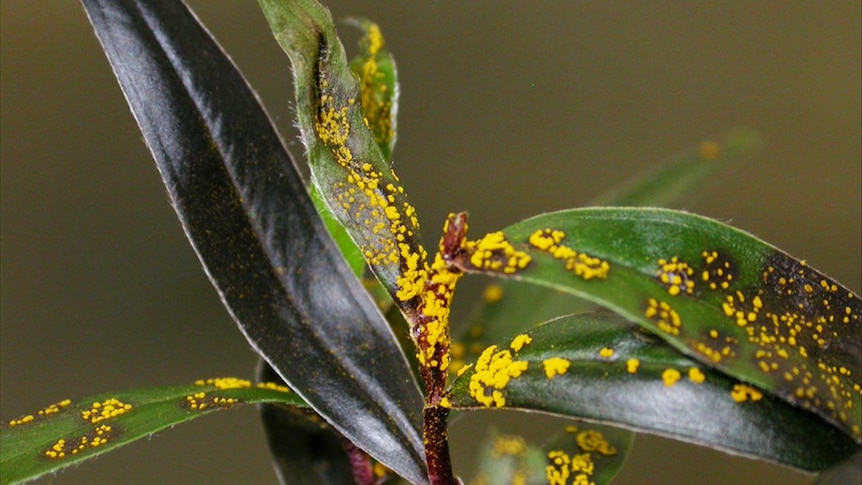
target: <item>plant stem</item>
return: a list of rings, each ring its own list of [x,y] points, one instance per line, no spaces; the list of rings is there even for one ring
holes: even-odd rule
[[[449,409],[439,406],[426,407],[423,412],[423,439],[425,447],[426,463],[428,467],[429,479],[432,485],[456,485],[460,483],[454,476],[451,465],[448,442],[447,420]]]

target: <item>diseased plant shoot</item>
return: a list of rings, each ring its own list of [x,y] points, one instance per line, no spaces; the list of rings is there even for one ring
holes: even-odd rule
[[[473,235],[463,211],[431,226],[437,244],[424,243],[419,216],[392,165],[399,91],[396,68],[378,24],[361,18],[348,22],[362,33],[358,55],[349,61],[327,9],[313,0],[260,0],[262,11],[292,67],[297,121],[312,177],[304,181],[246,80],[188,9],[179,1],[82,0],[85,9],[156,162],[182,226],[227,309],[261,359],[255,379],[211,378],[184,385],[60,400],[28,415],[5,420],[2,427],[2,484],[31,480],[213,411],[258,403],[277,474],[283,483],[429,484],[492,483],[608,484],[624,464],[636,433],[653,433],[811,472],[858,473],[862,424],[862,299],[818,270],[747,233],[711,219],[655,205],[675,205],[727,163],[747,155],[758,143],[756,135],[741,128],[704,142],[600,201],[602,206],[541,214],[489,234]],[[502,408],[568,417],[572,422],[537,444],[515,435],[493,433],[478,445],[478,474],[468,478],[452,467],[449,445],[450,414]],[[463,331],[452,331],[450,312],[458,281],[472,273],[493,276]]]

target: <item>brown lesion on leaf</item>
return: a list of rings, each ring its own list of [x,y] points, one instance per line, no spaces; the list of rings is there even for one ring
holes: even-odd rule
[[[59,439],[41,453],[43,457],[54,460],[68,458],[100,447],[119,437],[120,433],[119,427],[114,424],[102,424],[95,427],[89,432],[83,435]]]

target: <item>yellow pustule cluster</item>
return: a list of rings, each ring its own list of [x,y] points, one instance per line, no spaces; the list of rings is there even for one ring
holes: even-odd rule
[[[492,345],[483,352],[477,361],[469,385],[470,395],[480,404],[486,407],[503,407],[507,403],[502,392],[508,385],[511,379],[519,377],[528,369],[529,363],[525,361],[517,361],[510,350],[498,350],[498,346]]]
[[[763,396],[762,392],[755,388],[745,384],[736,384],[730,392],[731,398],[736,402],[741,403],[749,400],[753,402],[761,400]]]
[[[606,279],[610,270],[610,264],[602,259],[578,252],[567,246],[560,244],[566,236],[565,232],[551,229],[536,230],[529,238],[529,243],[536,248],[551,255],[556,259],[564,261],[566,270],[585,280],[598,279]]]
[[[94,402],[89,409],[81,411],[81,418],[93,424],[125,414],[131,411],[134,407],[130,404],[124,403],[114,397],[101,402]]]
[[[561,450],[553,450],[548,453],[547,458],[550,464],[545,467],[546,474],[546,478],[549,485],[593,485],[596,483],[589,479],[594,474],[595,466],[589,453],[579,454],[572,456]]]
[[[111,437],[113,429],[110,425],[103,424],[98,426],[91,432],[75,439],[59,439],[41,454],[50,459],[60,459],[76,455],[84,451],[102,446],[108,443]]]
[[[248,380],[231,377],[222,377],[220,378],[211,378],[204,380],[198,380],[193,384],[200,386],[206,386],[204,385],[214,386],[219,389],[242,389],[251,387],[252,383]]]
[[[559,375],[565,374],[570,366],[570,362],[564,358],[554,357],[543,361],[543,369],[546,376],[549,380]]]
[[[644,316],[649,319],[654,320],[659,330],[672,335],[680,335],[681,319],[678,313],[666,302],[660,302],[655,299],[651,298],[647,301],[647,306],[644,312]]]
[[[690,295],[694,293],[695,286],[695,282],[692,278],[695,270],[686,263],[681,261],[675,256],[669,260],[663,259],[658,260],[659,269],[658,274],[659,279],[666,288],[670,296],[676,296],[682,294]]]
[[[477,241],[465,243],[465,248],[471,253],[470,264],[477,269],[508,274],[513,274],[520,270],[525,269],[530,263],[532,259],[526,252],[516,250],[506,239],[502,232],[495,232],[489,234]]]
[[[11,427],[29,423],[39,418],[43,418],[60,412],[64,408],[71,404],[71,400],[66,399],[50,405],[40,410],[34,415],[27,415],[20,418],[9,421],[8,424]]]

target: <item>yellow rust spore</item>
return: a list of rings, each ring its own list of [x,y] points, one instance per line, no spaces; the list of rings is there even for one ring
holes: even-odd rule
[[[647,306],[644,312],[644,316],[650,320],[654,320],[659,330],[675,336],[679,335],[682,322],[678,313],[671,307],[669,303],[651,298],[647,302]]]
[[[670,260],[662,259],[657,260],[659,268],[657,273],[659,280],[667,289],[669,296],[677,296],[681,294],[692,295],[695,289],[695,282],[693,278],[694,273],[694,269],[674,256]]]
[[[705,374],[697,367],[691,367],[688,371],[688,377],[690,381],[696,384],[700,384],[705,382],[706,378]]]
[[[607,347],[603,347],[603,348],[599,350],[599,356],[604,359],[610,359],[614,354],[614,350],[611,348]]]
[[[66,439],[62,438],[57,441],[47,449],[42,452],[42,455],[50,459],[61,459],[76,455],[82,452],[102,446],[108,443],[113,436],[114,430],[111,425],[101,424],[88,433],[71,439]]]
[[[115,398],[110,398],[100,402],[94,402],[88,409],[81,411],[81,418],[93,424],[96,424],[102,421],[120,416],[134,410],[131,404],[125,403]]]
[[[531,256],[525,252],[516,250],[512,244],[507,240],[502,232],[493,232],[476,241],[469,242],[464,246],[470,253],[470,264],[477,269],[481,270],[506,274],[513,274],[526,268],[532,260]]]
[[[470,379],[469,388],[470,395],[480,404],[486,407],[503,407],[507,403],[502,392],[512,379],[520,377],[528,368],[529,364],[527,361],[517,361],[509,350],[498,350],[497,346],[492,345],[484,351],[476,362],[474,371]]]
[[[554,357],[543,361],[543,369],[546,376],[549,380],[559,375],[565,374],[570,366],[570,362],[564,358]]]
[[[636,373],[640,364],[639,360],[635,358],[631,358],[626,361],[626,368],[627,372],[632,374]]]
[[[610,264],[603,260],[583,253],[561,244],[567,235],[563,231],[551,229],[544,229],[536,231],[530,235],[528,243],[535,248],[552,255],[556,259],[564,261],[566,270],[585,280],[600,279],[606,279],[610,271]]]
[[[532,337],[526,334],[520,334],[514,338],[510,344],[510,348],[515,352],[520,352],[524,347],[532,342]]]
[[[662,379],[666,387],[671,387],[675,385],[681,378],[681,373],[677,369],[669,368],[664,370],[662,374]]]
[[[735,402],[741,403],[749,400],[753,402],[761,400],[763,396],[761,391],[751,386],[744,384],[735,384],[730,393],[731,397]]]
[[[44,418],[57,413],[71,404],[71,400],[67,399],[52,404],[40,410],[34,415],[27,415],[20,418],[9,421],[8,424],[10,427],[17,426],[28,423],[40,418]]]

